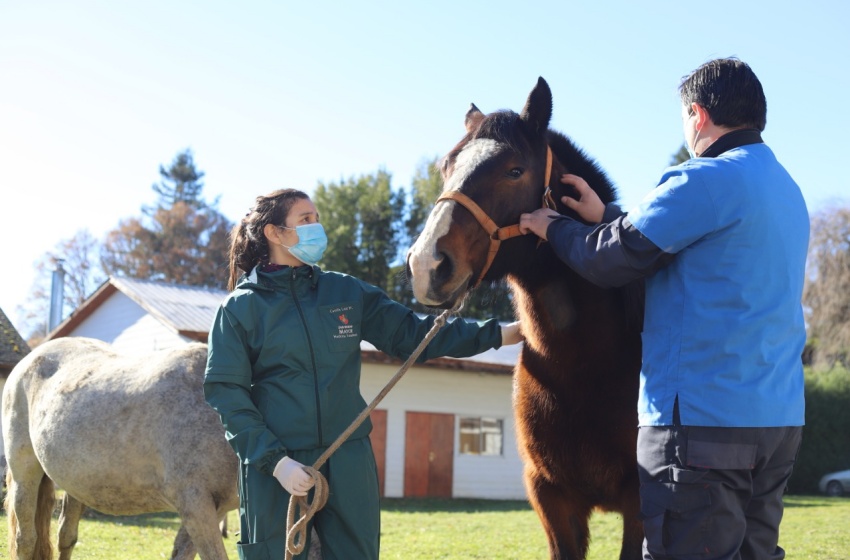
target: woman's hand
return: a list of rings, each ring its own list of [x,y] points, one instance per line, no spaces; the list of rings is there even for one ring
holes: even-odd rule
[[[524,337],[521,332],[521,326],[519,321],[517,321],[501,326],[502,345],[509,345],[516,344],[524,340]]]
[[[286,491],[295,496],[305,496],[310,489],[314,486],[315,481],[311,475],[304,470],[304,465],[288,457],[285,457],[279,461],[274,470],[273,474]]]

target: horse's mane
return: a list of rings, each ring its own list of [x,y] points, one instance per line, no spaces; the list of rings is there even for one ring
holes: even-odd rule
[[[560,162],[567,167],[567,172],[583,178],[599,196],[603,203],[617,202],[618,197],[617,190],[613,183],[595,160],[571,141],[568,137],[561,133],[550,129],[548,136],[548,142]]]
[[[528,141],[522,132],[523,128],[518,114],[509,110],[501,110],[489,114],[482,121],[479,127],[471,138],[491,138],[507,145],[511,150],[519,152],[527,151],[528,147]]]
[[[566,136],[550,129],[548,136],[549,145],[558,159],[566,168],[568,173],[574,174],[583,178],[599,196],[603,203],[617,202],[618,197],[616,187],[595,160],[578,147]],[[619,289],[622,296],[626,320],[629,326],[641,332],[643,323],[644,305],[644,280],[636,280]]]

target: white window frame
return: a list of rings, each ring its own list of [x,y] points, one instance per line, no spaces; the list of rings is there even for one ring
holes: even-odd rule
[[[458,416],[458,454],[463,455],[490,457],[500,457],[504,456],[505,422],[502,418],[482,416]]]

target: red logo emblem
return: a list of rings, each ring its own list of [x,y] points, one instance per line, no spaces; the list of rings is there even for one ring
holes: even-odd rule
[[[338,319],[344,324],[346,325],[350,322],[344,314],[342,314],[338,316]]]

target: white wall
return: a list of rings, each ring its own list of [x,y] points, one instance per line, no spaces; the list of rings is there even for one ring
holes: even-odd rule
[[[512,376],[508,374],[494,374],[420,367],[413,366],[376,408],[387,410],[387,438],[385,492],[386,497],[403,497],[405,424],[406,411],[455,414],[453,496],[496,499],[526,499],[522,479],[522,463],[517,450],[514,419],[511,399],[512,389]],[[459,417],[489,417],[503,420],[503,452],[501,456],[482,456],[458,454]],[[362,368],[361,391],[368,404],[379,393],[398,370],[400,366],[368,363]]]
[[[190,341],[165,325],[149,314],[140,306],[120,291],[113,294],[71,332],[68,336],[77,336],[90,337],[111,343],[118,352],[137,355],[152,351],[175,347]]]

